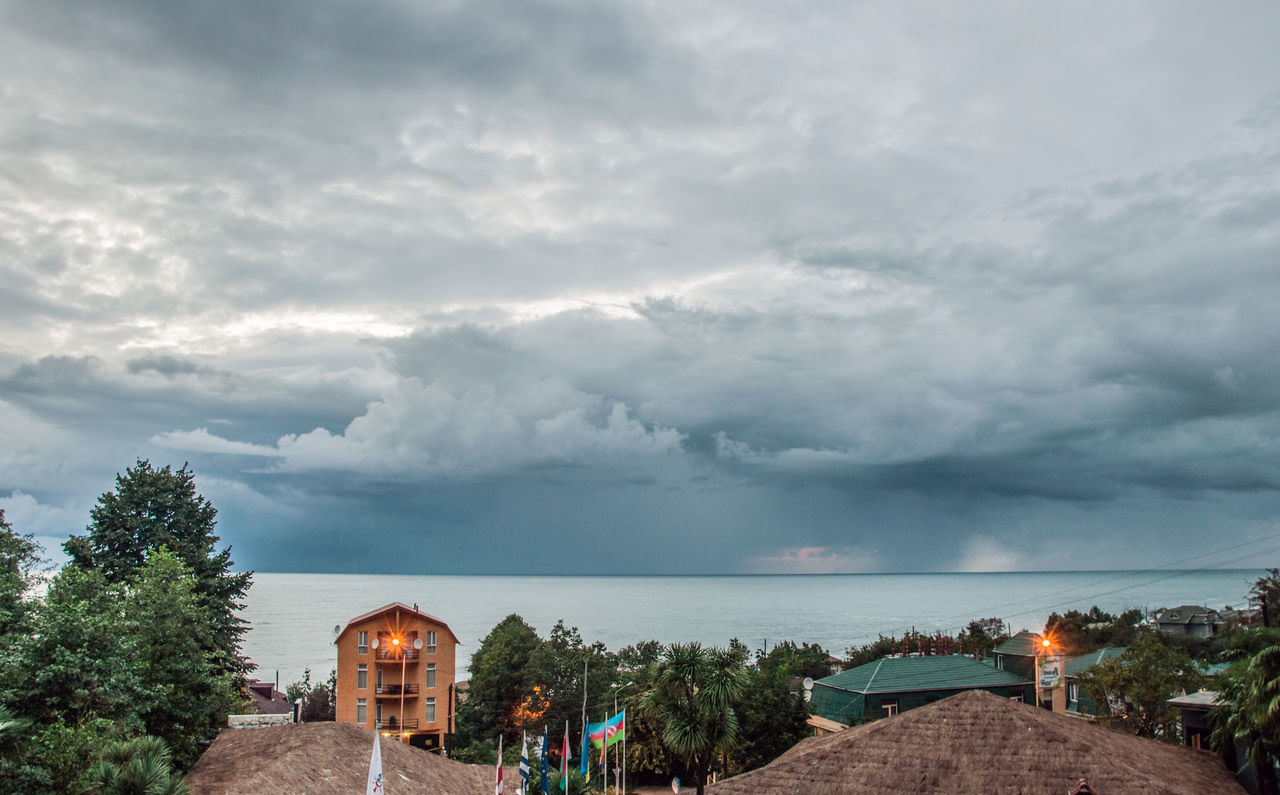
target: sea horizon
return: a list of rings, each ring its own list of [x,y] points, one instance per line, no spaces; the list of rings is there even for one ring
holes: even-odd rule
[[[250,624],[243,649],[265,679],[279,671],[281,685],[301,679],[304,668],[311,668],[313,681],[324,679],[334,664],[333,632],[357,615],[398,600],[447,622],[461,641],[457,661],[460,680],[481,640],[503,616],[518,613],[545,638],[558,620],[578,629],[585,643],[602,642],[611,652],[647,639],[665,643],[694,641],[722,647],[733,637],[755,649],[781,641],[817,643],[837,657],[882,635],[896,637],[907,631],[956,633],[972,620],[995,616],[1015,630],[1040,628],[1050,613],[1094,607],[1116,614],[1135,607],[1144,611],[1182,604],[1206,604],[1211,607],[1244,606],[1250,586],[1266,569],[1253,567],[1226,569],[1137,569],[1076,571],[811,574],[574,574],[455,574],[429,575],[286,572],[256,572],[242,615]]]

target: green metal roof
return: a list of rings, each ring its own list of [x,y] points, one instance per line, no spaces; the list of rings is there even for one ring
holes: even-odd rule
[[[1036,657],[1040,649],[1039,636],[1024,630],[1013,636],[995,649],[993,653],[1017,656]]]
[[[1066,660],[1064,665],[1066,677],[1075,677],[1094,665],[1098,665],[1122,655],[1127,647],[1106,647],[1084,655],[1075,656]]]
[[[899,657],[884,658],[819,680],[815,683],[815,694],[819,686],[866,694],[939,690],[1027,684],[1028,680],[1009,672],[998,670],[965,656],[953,655],[949,656]]]

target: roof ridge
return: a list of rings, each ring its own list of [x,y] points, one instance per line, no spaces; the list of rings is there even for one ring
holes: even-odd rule
[[[876,667],[872,672],[864,688],[864,692],[871,692],[871,686],[875,679],[875,678],[884,662],[886,658],[882,658],[877,663]]]

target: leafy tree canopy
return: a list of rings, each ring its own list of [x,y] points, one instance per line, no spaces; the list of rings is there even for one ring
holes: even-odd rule
[[[1147,633],[1142,636],[1119,657],[1092,667],[1078,678],[1088,694],[1110,717],[1111,725],[1142,736],[1151,737],[1172,743],[1178,743],[1178,712],[1168,704],[1168,700],[1182,694],[1200,689],[1205,680],[1194,660],[1184,650],[1166,645],[1158,633]]]
[[[116,478],[116,489],[103,494],[92,511],[86,535],[74,536],[63,545],[74,566],[98,571],[108,584],[123,583],[141,567],[153,551],[165,546],[196,576],[195,592],[206,602],[213,631],[212,643],[219,655],[219,663],[228,673],[243,674],[250,667],[239,651],[245,624],[233,612],[243,607],[242,601],[251,583],[251,573],[233,573],[229,547],[217,549],[218,537],[214,532],[217,510],[195,490],[194,475],[184,463],[182,469],[155,468],[147,460],[140,460]]]

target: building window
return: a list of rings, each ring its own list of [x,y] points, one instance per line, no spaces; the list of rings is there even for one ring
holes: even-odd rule
[[[376,706],[376,726],[380,728],[382,724],[383,720],[383,705],[379,702]]]
[[[357,700],[356,723],[362,725],[367,722],[367,699],[361,698]]]
[[[428,663],[426,666],[426,688],[430,689],[436,687],[436,663]]]
[[[1079,684],[1076,682],[1071,682],[1069,686],[1069,700],[1076,702],[1080,701]]]
[[[436,721],[436,700],[433,696],[425,699],[425,721],[428,723],[432,723]]]
[[[1009,696],[1010,700],[1021,703],[1024,702],[1024,691],[1017,691]]]
[[[899,708],[898,702],[895,698],[894,699],[886,700],[882,703],[882,710],[885,717],[891,717],[898,714]]]
[[[369,650],[368,643],[368,631],[358,631],[358,641],[357,639],[358,648],[357,650],[359,654],[367,654]]]
[[[1003,655],[996,655],[996,669],[1004,671],[1004,659]]]
[[[357,674],[356,689],[367,689],[368,685],[368,668],[367,664],[359,664],[357,668]]]
[[[425,652],[429,654],[436,652],[437,644],[437,631],[428,631],[427,636]]]

